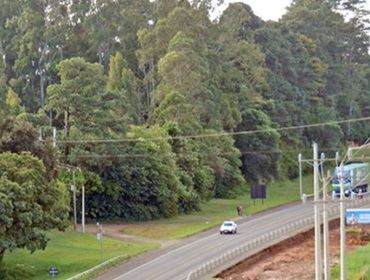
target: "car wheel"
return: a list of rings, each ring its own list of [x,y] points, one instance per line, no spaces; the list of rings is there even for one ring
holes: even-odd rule
[[[221,236],[223,233],[221,230],[220,232]]]

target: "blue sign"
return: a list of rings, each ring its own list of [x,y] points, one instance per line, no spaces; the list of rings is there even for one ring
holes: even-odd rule
[[[370,208],[366,208],[362,209],[347,209],[346,212],[346,221],[347,225],[366,224],[370,224]]]
[[[49,274],[53,277],[57,276],[59,273],[58,269],[55,267],[51,267],[49,270]]]

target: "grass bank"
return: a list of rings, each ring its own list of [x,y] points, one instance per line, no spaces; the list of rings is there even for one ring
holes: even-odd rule
[[[43,280],[50,279],[66,279],[97,265],[103,261],[122,255],[133,256],[158,247],[158,244],[124,242],[108,238],[104,238],[102,243],[103,253],[101,255],[101,245],[94,235],[77,233],[72,231],[60,232],[53,231],[49,233],[50,241],[45,251],[37,251],[31,255],[27,250],[17,250],[11,253],[6,254],[4,260],[5,266],[13,279]],[[51,266],[56,266],[59,271],[59,275],[53,278],[49,275],[48,271]]]
[[[241,205],[244,209],[244,214],[251,215],[261,211],[299,200],[299,179],[292,181],[286,181],[272,182],[267,189],[267,199],[262,202],[259,200],[254,202],[250,197],[249,192],[235,199],[226,200],[224,199],[213,199],[209,202],[202,205],[202,210],[189,215],[179,216],[174,218],[149,222],[124,224],[122,232],[126,234],[141,236],[154,239],[180,239],[220,224],[224,220],[237,218],[236,206]],[[312,193],[312,177],[308,176],[303,178],[304,193],[308,194]]]
[[[348,254],[347,261],[347,279],[352,280],[370,280],[370,244],[359,248],[355,250]],[[332,269],[332,279],[340,279],[340,268],[338,265]]]

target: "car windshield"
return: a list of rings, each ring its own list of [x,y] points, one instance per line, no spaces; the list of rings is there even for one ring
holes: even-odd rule
[[[226,222],[222,225],[227,226],[228,226],[228,227],[233,225],[233,224],[229,222]]]

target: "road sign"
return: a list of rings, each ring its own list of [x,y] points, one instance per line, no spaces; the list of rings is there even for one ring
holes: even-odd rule
[[[101,240],[103,236],[103,229],[101,224],[97,223],[97,240]]]
[[[346,221],[347,225],[364,224],[370,224],[370,209],[368,208],[363,208],[361,209],[347,209],[346,212]]]
[[[57,276],[59,273],[58,269],[57,268],[53,266],[53,268],[52,266],[49,270],[49,274],[53,277]]]
[[[97,240],[100,241],[100,249],[101,261],[103,261],[103,241],[102,243],[103,239],[103,229],[101,224],[99,223],[95,224],[97,225]]]

